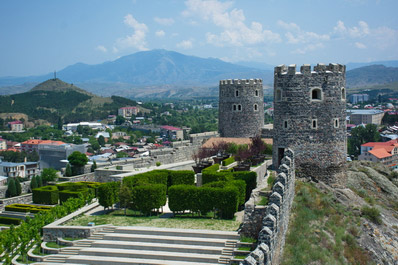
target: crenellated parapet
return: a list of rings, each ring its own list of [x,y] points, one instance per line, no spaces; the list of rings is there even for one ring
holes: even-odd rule
[[[284,65],[280,65],[274,68],[274,74],[277,75],[307,75],[328,74],[343,74],[347,71],[345,65],[333,63],[331,63],[328,65],[322,64],[320,63],[313,67],[313,70],[311,70],[311,66],[309,64],[305,64],[300,67],[300,71],[298,73],[296,70],[296,65],[292,64],[288,66]]]
[[[290,212],[294,197],[295,177],[295,167],[294,154],[291,149],[285,149],[285,155],[277,172],[277,177],[275,183],[272,188],[272,192],[269,198],[269,202],[266,209],[265,216],[262,221],[262,227],[258,237],[258,245],[256,249],[250,253],[246,259],[239,264],[244,265],[255,265],[259,264],[263,265],[280,264],[280,260],[282,256],[283,249],[285,242],[285,238],[288,227]]]
[[[220,80],[219,86],[226,85],[234,85],[232,84],[239,85],[262,85],[262,79],[228,79],[224,80]]]

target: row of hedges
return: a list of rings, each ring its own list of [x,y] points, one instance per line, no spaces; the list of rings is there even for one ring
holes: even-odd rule
[[[150,185],[145,185],[137,186],[132,189],[132,201],[130,205],[131,209],[139,211],[146,215],[150,214],[153,209],[158,209],[165,205],[167,200],[166,193],[167,188],[166,185],[158,184],[154,184]]]
[[[97,195],[98,189],[101,183],[95,182],[67,182],[69,183],[64,183],[51,186],[46,186],[34,189],[33,190],[33,202],[39,204],[46,204],[51,205],[58,204],[59,200],[62,203],[66,202],[70,198],[78,198],[80,193],[81,194],[86,197],[87,196]]]
[[[227,166],[233,163],[234,161],[235,163],[235,158],[232,156],[222,161],[222,165],[225,166]]]
[[[212,210],[217,210],[220,218],[231,219],[233,218],[235,213],[238,209],[239,199],[239,192],[238,188],[232,185],[227,185],[223,188],[206,186],[202,187],[198,187],[189,185],[176,185],[169,188],[169,208],[175,213],[187,210],[205,215]]]
[[[257,182],[256,184],[257,175],[255,172],[249,171],[239,171],[235,172],[227,171],[222,171],[218,172],[213,170],[207,170],[211,167],[209,167],[202,171],[202,183],[205,184],[213,182],[224,181],[242,180],[245,181],[246,185],[246,193],[245,200],[247,201],[250,197],[252,190],[256,188]],[[212,167],[215,165],[211,166]]]
[[[51,209],[51,207],[49,206],[43,206],[24,204],[10,204],[12,205],[5,206],[5,210],[8,211],[21,212],[25,212],[36,213],[42,211],[47,211]]]
[[[173,185],[179,185],[183,184],[188,185],[194,185],[195,175],[193,171],[185,170],[176,171],[170,170],[155,170],[143,173],[127,177],[123,179],[123,184],[133,188],[140,185],[149,184],[161,184],[169,187]]]
[[[18,218],[6,217],[0,217],[0,223],[2,224],[19,225],[22,221],[22,220]]]

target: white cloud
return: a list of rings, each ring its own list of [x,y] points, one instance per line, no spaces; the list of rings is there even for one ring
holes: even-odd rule
[[[398,30],[392,29],[388,27],[380,27],[378,28],[369,30],[371,31],[370,35],[372,40],[371,43],[373,45],[377,48],[382,50],[391,48],[395,49],[398,45]]]
[[[107,52],[107,48],[102,45],[98,45],[95,49],[102,52],[106,53]]]
[[[160,31],[156,31],[155,34],[157,37],[164,37],[165,36],[165,32],[162,30],[158,30]]]
[[[367,48],[366,45],[360,42],[355,42],[355,46],[360,49],[366,49]]]
[[[319,34],[309,31],[305,31],[300,28],[297,24],[293,23],[288,23],[281,20],[280,19],[277,23],[279,26],[288,31],[285,35],[286,39],[287,37],[287,42],[291,44],[308,43],[320,42],[329,41],[331,37],[327,34]]]
[[[129,14],[124,17],[124,24],[128,26],[134,30],[133,34],[126,36],[127,37],[117,39],[116,42],[115,46],[113,50],[114,52],[118,52],[119,50],[129,48],[133,48],[137,49],[141,51],[148,50],[146,42],[146,34],[148,30],[148,28],[145,23],[140,23],[130,14]]]
[[[324,48],[324,44],[320,43],[315,43],[317,44],[308,44],[301,48],[295,49],[297,50],[292,51],[293,54],[307,54],[305,53],[310,52],[319,49]]]
[[[351,38],[360,38],[369,35],[370,31],[368,24],[364,21],[360,21],[358,22],[358,26],[350,27],[352,28],[348,27],[345,26],[344,22],[339,20],[336,25],[333,29],[333,33],[338,36],[341,37],[347,36]]]
[[[263,29],[263,25],[257,22],[253,22],[248,25],[246,23],[246,19],[242,10],[236,8],[230,11],[233,2],[222,2],[215,0],[189,0],[185,2],[187,9],[183,11],[183,16],[198,16],[203,20],[211,22],[223,30],[220,34],[209,32],[206,35],[208,43],[221,47],[227,45],[238,46],[251,45],[263,43],[280,42],[280,35],[269,30]]]
[[[154,21],[161,25],[165,26],[169,26],[173,24],[174,24],[175,20],[174,22],[174,19],[170,18],[162,18],[156,17],[155,16]]]
[[[193,44],[191,40],[184,40],[182,41],[176,45],[179,48],[187,49],[191,49],[193,46]]]

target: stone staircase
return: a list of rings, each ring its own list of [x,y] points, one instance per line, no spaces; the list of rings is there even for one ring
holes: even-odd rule
[[[109,264],[115,265],[130,264],[141,264],[188,265],[230,264],[239,236],[237,232],[205,230],[185,229],[176,229],[149,227],[118,227],[110,226],[86,239],[75,241],[73,246],[62,248],[57,255],[52,255],[45,259],[45,262],[36,264],[42,264],[50,262],[54,263],[102,265]]]

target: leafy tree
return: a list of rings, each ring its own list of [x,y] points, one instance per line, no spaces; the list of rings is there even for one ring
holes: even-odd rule
[[[71,167],[69,163],[67,163],[65,171],[65,176],[69,177],[72,176],[72,171]]]
[[[56,170],[52,168],[44,168],[41,173],[41,179],[44,183],[48,183],[49,181],[53,181],[57,179],[57,170]]]
[[[16,185],[15,183],[15,179],[13,177],[9,177],[11,178],[8,178],[8,184],[7,193],[7,197],[13,197],[17,195]]]
[[[116,125],[120,125],[124,123],[125,122],[125,118],[122,116],[118,115],[116,118],[115,123]]]
[[[35,162],[39,161],[40,158],[37,152],[34,150],[33,152],[29,153],[27,153],[27,160],[31,162]]]
[[[87,164],[88,160],[87,156],[84,154],[78,151],[74,151],[71,155],[68,156],[68,160],[71,165],[75,167],[81,167]]]
[[[128,154],[125,152],[118,152],[116,156],[117,158],[121,158],[128,157]]]
[[[36,189],[34,188],[38,188],[37,180],[36,176],[33,176],[31,179],[30,186],[31,190]]]
[[[83,126],[82,125],[78,125],[76,129],[77,133],[79,134],[83,134]]]
[[[97,167],[96,161],[94,160],[92,165],[91,168],[91,172],[94,172]]]
[[[104,136],[100,135],[98,138],[98,144],[103,147],[104,145],[105,147],[105,140]]]
[[[352,129],[351,133],[351,137],[348,140],[348,153],[351,155],[358,156],[360,153],[360,146],[365,143],[370,142],[375,142],[380,141],[380,134],[377,129],[377,126],[374,124],[367,124],[365,127],[360,125]]]
[[[61,115],[58,119],[57,124],[57,128],[58,130],[62,130],[63,123]]]
[[[124,209],[124,214],[126,217],[126,211],[128,206],[132,199],[132,192],[131,188],[126,185],[121,185],[119,193],[119,198],[120,204]]]
[[[17,196],[21,195],[22,191],[22,187],[18,177],[16,178],[15,179],[16,195]]]
[[[42,187],[43,186],[43,182],[42,177],[38,175],[37,177],[36,175],[36,179],[37,185],[38,187]]]
[[[108,208],[112,206],[117,202],[119,201],[119,195],[120,183],[118,182],[109,182],[101,185],[98,189],[98,200],[100,205],[104,207],[104,209]]]

